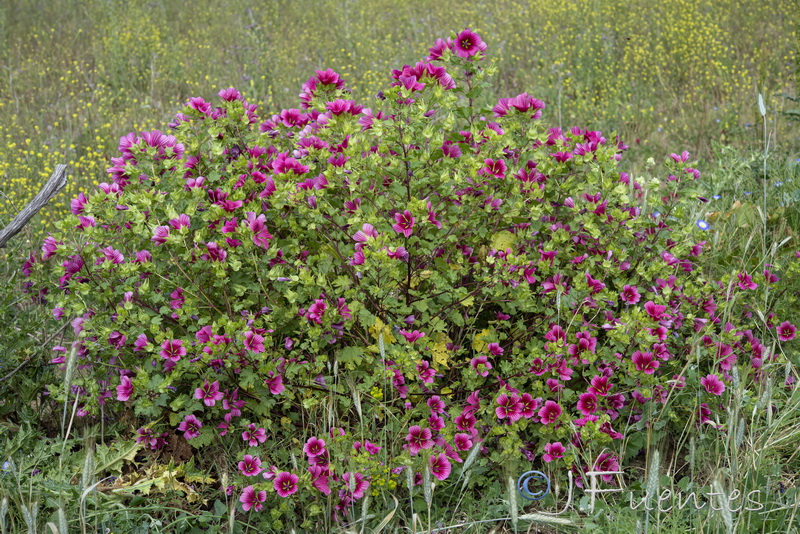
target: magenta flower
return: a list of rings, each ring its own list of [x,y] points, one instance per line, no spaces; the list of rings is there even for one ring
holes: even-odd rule
[[[492,355],[496,356],[500,356],[504,353],[504,349],[497,343],[488,343],[487,348]]]
[[[708,393],[719,396],[724,392],[726,388],[724,384],[716,374],[710,374],[700,380],[701,385],[705,388]]]
[[[379,234],[372,224],[364,223],[361,230],[357,231],[353,236],[354,240],[360,243],[365,243],[371,238],[377,238]]]
[[[500,159],[496,160],[488,159],[484,159],[484,166],[479,172],[479,174],[492,176],[497,179],[503,179],[507,170],[507,167],[504,160]]]
[[[407,342],[412,343],[425,336],[425,333],[415,330],[411,332],[402,329],[398,332],[405,337]]]
[[[431,430],[427,428],[422,428],[417,425],[409,427],[409,432],[405,439],[408,443],[409,450],[412,455],[416,455],[420,450],[432,448],[435,442],[431,439],[432,435]]]
[[[223,399],[224,395],[220,390],[218,381],[209,384],[208,380],[205,380],[204,385],[195,389],[194,399],[202,399],[205,406],[212,407],[216,404],[216,401]]]
[[[124,258],[123,254],[119,251],[110,246],[103,249],[102,250],[105,260],[110,262],[113,264],[120,264],[124,262]]]
[[[610,382],[608,377],[597,375],[599,376],[594,376],[591,380],[591,385],[588,389],[588,392],[592,393],[599,396],[607,396],[612,388],[612,384]]]
[[[660,364],[655,359],[653,353],[637,351],[632,356],[632,360],[635,365],[637,370],[645,373],[646,374],[653,374]]]
[[[454,435],[453,442],[457,449],[463,451],[469,450],[472,447],[473,443],[471,439],[471,434],[459,433]]]
[[[558,162],[563,163],[567,161],[573,157],[572,153],[568,151],[563,151],[561,152],[551,153],[550,155]]]
[[[189,216],[185,214],[181,214],[178,218],[172,219],[168,222],[174,229],[179,230],[184,227],[189,227],[191,222]]]
[[[599,472],[613,472],[619,470],[618,458],[609,453],[601,453],[596,460],[593,469]],[[605,482],[610,483],[614,480],[614,476],[610,474],[608,475],[602,475],[602,478]]]
[[[397,233],[401,233],[406,237],[410,237],[413,233],[413,229],[416,219],[412,215],[410,211],[406,210],[402,213],[396,213],[394,217],[396,222],[392,227]]]
[[[250,423],[247,430],[242,433],[242,437],[243,441],[247,442],[250,447],[254,447],[261,443],[265,443],[267,436],[264,428],[258,428],[256,424]]]
[[[248,331],[244,333],[245,340],[244,343],[245,348],[255,353],[261,353],[265,352],[264,337],[252,331]]]
[[[459,33],[453,42],[453,50],[460,58],[469,58],[477,55],[487,49],[487,46],[477,34],[467,28]],[[434,53],[432,49],[430,58],[437,59],[439,58],[433,58]],[[437,40],[437,46],[439,43]]]
[[[440,60],[446,50],[451,50],[453,47],[453,43],[448,37],[447,41],[440,38],[435,41],[434,46],[429,49],[430,55],[426,59],[429,61]]]
[[[310,458],[318,456],[325,453],[325,449],[326,445],[325,441],[314,436],[308,439],[304,446],[303,450],[306,455]]]
[[[169,226],[159,226],[155,228],[153,236],[151,239],[151,241],[158,245],[161,245],[165,243],[167,238],[169,234]]]
[[[438,395],[434,395],[428,399],[426,403],[429,408],[431,412],[436,414],[444,412],[445,408],[445,403]]]
[[[323,299],[316,299],[314,303],[310,306],[305,316],[310,320],[311,320],[318,324],[322,324],[322,317],[327,309],[327,305]]]
[[[278,374],[265,380],[265,385],[267,385],[272,395],[277,395],[283,392],[285,388],[284,383],[283,385],[282,375]],[[272,372],[269,373],[272,374]]]
[[[329,472],[328,468],[320,465],[312,465],[307,468],[311,476],[311,481],[313,486],[324,494],[329,496],[331,493],[328,476]]]
[[[532,418],[541,404],[541,399],[535,399],[528,393],[524,393],[520,400],[520,404],[521,412],[524,417],[528,419]]]
[[[242,461],[238,462],[238,467],[241,474],[248,477],[251,476],[256,476],[262,472],[260,457],[255,456],[245,455]]]
[[[739,280],[738,286],[742,289],[755,290],[759,285],[752,281],[752,276],[746,273],[741,273],[737,275]]]
[[[554,442],[552,443],[547,443],[545,446],[545,453],[542,457],[543,461],[547,463],[554,461],[552,460],[563,458],[564,454],[566,451],[565,447],[563,446],[561,442]]]
[[[429,462],[430,472],[440,481],[446,480],[449,476],[452,470],[452,466],[445,454],[441,453],[437,455],[431,455],[429,458]]]
[[[515,394],[509,395],[505,394],[501,394],[496,401],[499,406],[495,410],[496,416],[500,419],[508,418],[511,422],[515,422],[522,417],[522,407],[519,396]]]
[[[366,479],[362,473],[357,473],[345,472],[342,477],[345,487],[348,488],[349,495],[356,500],[361,499],[364,495],[364,493],[371,483]]]
[[[585,416],[594,413],[597,409],[597,398],[595,394],[590,392],[579,394],[579,400],[577,404],[577,409]]]
[[[431,368],[429,362],[422,360],[416,367],[419,374],[419,378],[425,383],[433,383],[435,378],[436,373],[435,369]]]
[[[178,430],[184,433],[184,437],[188,440],[196,437],[200,435],[200,430],[203,426],[202,422],[198,418],[192,414],[186,416],[184,420],[178,426]]]
[[[285,498],[295,493],[298,488],[298,476],[288,472],[280,472],[275,478],[273,484],[275,490],[279,496]]]
[[[266,499],[266,491],[262,491],[256,492],[252,485],[245,488],[239,499],[243,506],[243,510],[247,512],[253,507],[256,511],[260,511],[264,508],[262,504]]]
[[[454,159],[458,158],[462,156],[462,151],[460,147],[456,144],[451,141],[445,141],[441,148],[444,156]]]
[[[171,361],[177,363],[181,357],[187,354],[186,348],[182,347],[182,340],[176,340],[163,340],[161,347],[160,356],[163,358]]]
[[[134,387],[131,380],[129,376],[121,376],[121,383],[116,387],[117,393],[117,400],[123,402],[128,401],[134,392]]]
[[[644,306],[646,312],[653,320],[658,321],[664,317],[666,309],[666,306],[662,305],[657,305],[652,301],[648,301]]]
[[[538,415],[541,421],[541,423],[546,425],[555,422],[562,413],[562,409],[556,402],[547,400],[543,407],[539,410]]]
[[[479,356],[472,359],[470,363],[472,368],[476,371],[477,374],[483,377],[488,376],[490,368],[492,370],[492,364],[488,360],[487,356]]]
[[[776,328],[780,341],[791,341],[795,337],[797,329],[795,326],[787,321],[784,321],[778,326]]]

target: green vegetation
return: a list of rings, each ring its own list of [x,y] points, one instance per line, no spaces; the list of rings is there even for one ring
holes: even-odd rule
[[[800,324],[800,107],[798,100],[798,23],[793,0],[546,3],[503,0],[473,4],[374,1],[146,2],[56,0],[28,3],[8,0],[0,15],[0,228],[33,196],[58,162],[69,163],[70,184],[0,255],[0,532],[248,532],[263,531],[432,532],[454,524],[457,531],[630,532],[800,532],[800,354],[794,328]],[[467,26],[487,41],[486,57],[450,52],[439,62],[457,82],[453,89],[439,71],[414,80],[391,71],[421,60],[435,40]],[[589,485],[583,470],[618,466],[625,475],[599,484],[625,492],[600,495],[591,511],[588,494],[575,487],[572,505],[559,516],[567,497],[567,473]],[[530,468],[545,471],[554,483],[552,495],[535,504],[516,495],[516,477]],[[626,401],[622,408],[591,389],[604,371]],[[330,472],[313,471],[317,458],[303,449],[311,436],[322,438]],[[317,74],[317,89],[303,88],[309,108],[279,118],[281,108],[300,108],[301,85],[326,67],[344,79]],[[542,404],[521,417],[507,383]],[[564,366],[536,374],[533,355],[556,359],[570,347]],[[440,434],[428,417],[432,393],[446,402]],[[541,120],[530,120],[540,102],[497,102],[524,92],[546,103]],[[675,495],[696,492],[706,508],[675,507]],[[298,144],[308,120],[321,144]],[[740,504],[754,492],[762,508],[725,511]],[[440,441],[429,446],[419,432],[428,425]],[[617,167],[617,136],[630,147]],[[483,403],[473,411],[466,397],[477,390]],[[373,110],[367,122],[350,100]],[[180,110],[185,115],[172,131],[166,126]],[[452,458],[444,447],[468,443]],[[177,138],[148,136],[156,128]],[[369,483],[356,489],[356,471]]]

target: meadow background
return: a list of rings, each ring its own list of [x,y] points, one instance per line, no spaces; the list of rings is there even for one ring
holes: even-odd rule
[[[297,105],[300,86],[317,69],[332,68],[346,80],[357,101],[367,104],[390,79],[391,69],[416,62],[436,38],[468,26],[483,37],[499,67],[493,98],[513,96],[524,91],[548,103],[543,119],[552,126],[579,126],[619,135],[631,148],[626,157],[627,170],[636,176],[649,173],[648,159],[686,150],[699,160],[712,206],[701,216],[711,224],[709,239],[721,273],[740,258],[788,239],[796,249],[800,226],[800,142],[797,58],[800,8],[796,0],[661,0],[531,2],[503,0],[466,2],[321,0],[230,1],[2,0],[0,12],[0,228],[32,198],[59,162],[69,165],[69,184],[0,255],[0,435],[7,456],[18,450],[32,451],[37,462],[46,462],[46,452],[29,444],[51,438],[53,429],[39,424],[38,387],[53,377],[42,343],[60,333],[48,313],[21,293],[21,265],[58,218],[69,211],[69,199],[103,181],[120,135],[164,127],[190,96],[210,98],[223,88],[235,86],[264,114]],[[800,415],[747,428],[753,444],[746,452],[726,441],[697,454],[709,461],[740,465],[755,480],[765,472],[788,487],[796,483],[799,461],[793,449]],[[83,490],[68,498],[76,480],[52,481],[49,509],[69,514],[71,505],[85,507]],[[165,528],[184,511],[173,501],[139,513],[152,515]],[[33,489],[20,487],[12,501],[18,511],[32,504]],[[105,515],[81,511],[81,525],[99,529]],[[760,204],[763,172],[769,177],[768,207]],[[776,463],[763,464],[770,446],[778,452]],[[763,120],[756,100],[761,93],[768,112]],[[86,436],[76,436],[68,442],[77,449]],[[781,401],[800,406],[796,395]],[[725,528],[713,521],[702,528]],[[502,506],[485,512],[504,514]],[[763,232],[763,242],[750,242]]]

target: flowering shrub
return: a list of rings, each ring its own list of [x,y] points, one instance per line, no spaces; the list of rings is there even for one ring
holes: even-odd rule
[[[71,213],[26,266],[28,272],[52,262],[55,316],[72,321],[77,359],[72,393],[84,418],[123,411],[140,422],[138,441],[158,451],[176,431],[196,450],[224,441],[238,444],[237,477],[230,488],[247,513],[275,510],[262,518],[278,529],[294,505],[305,510],[308,521],[346,520],[354,504],[369,493],[408,491],[416,502],[431,501],[430,480],[446,488],[473,469],[511,468],[524,459],[570,467],[579,479],[588,468],[614,470],[625,460],[613,454],[615,440],[636,440],[654,406],[667,405],[677,427],[709,420],[736,381],[758,380],[762,363],[779,357],[766,346],[792,340],[796,329],[788,320],[775,323],[773,339],[759,340],[733,312],[731,294],[754,290],[753,272],[731,273],[731,282],[705,280],[696,265],[706,243],[695,225],[680,223],[700,173],[690,165],[688,153],[670,155],[664,181],[639,182],[617,168],[625,145],[594,130],[546,128],[539,122],[546,104],[524,93],[482,110],[475,105],[495,68],[483,63],[487,45],[469,29],[433,45],[426,60],[392,71],[392,82],[368,108],[351,100],[344,82],[333,70],[318,71],[302,87],[299,106],[265,118],[233,88],[221,91],[215,104],[193,97],[171,125],[172,133],[144,132],[123,136],[106,184],[71,201]],[[62,388],[53,386],[52,399],[66,401]]]

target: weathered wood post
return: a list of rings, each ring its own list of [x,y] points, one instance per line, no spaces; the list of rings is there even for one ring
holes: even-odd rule
[[[58,193],[64,188],[67,182],[66,171],[66,165],[62,164],[58,164],[50,178],[35,197],[17,215],[8,226],[0,230],[0,248],[4,248],[9,240],[21,231],[34,215]]]

